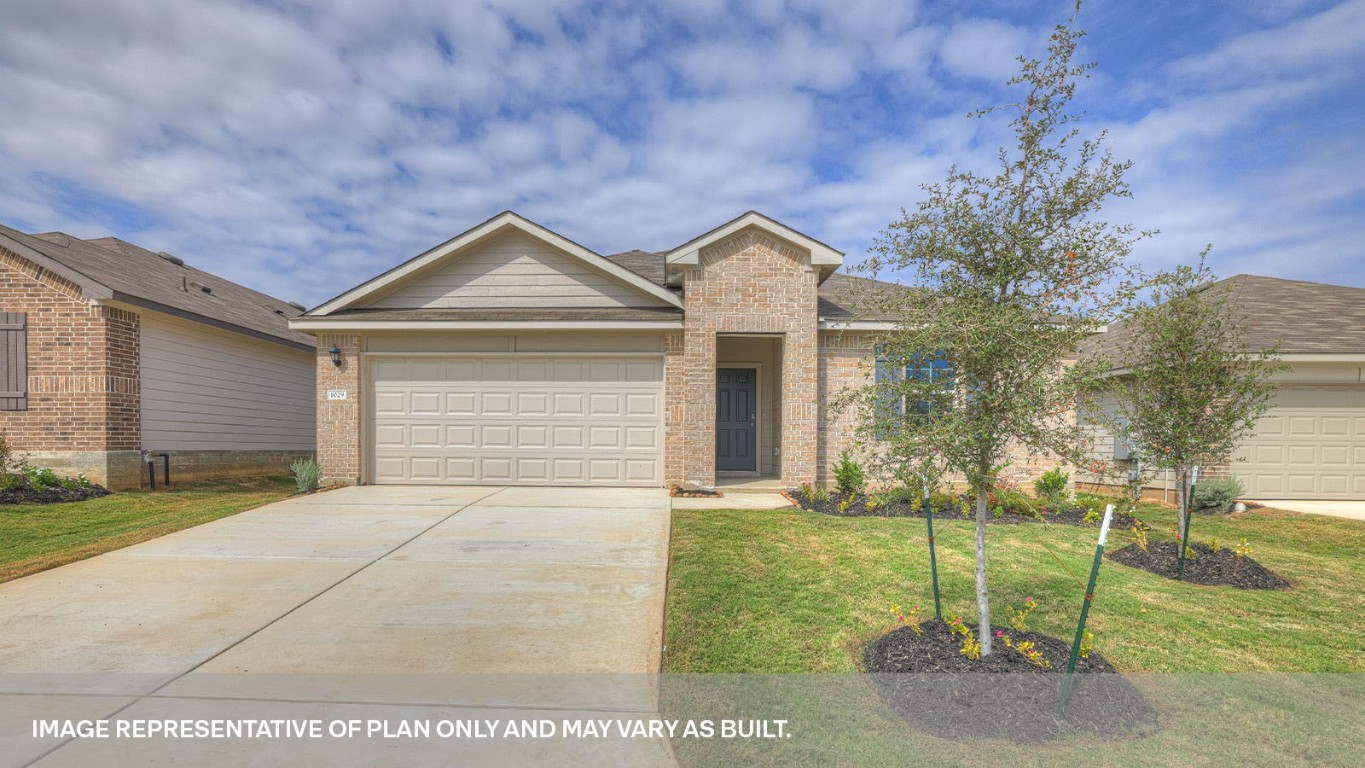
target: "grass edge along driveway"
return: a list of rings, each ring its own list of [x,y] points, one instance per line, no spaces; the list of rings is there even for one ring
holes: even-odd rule
[[[156,492],[128,491],[86,501],[43,505],[0,505],[0,583],[80,560],[242,512],[285,498],[296,489],[292,479],[285,476],[187,484]]]

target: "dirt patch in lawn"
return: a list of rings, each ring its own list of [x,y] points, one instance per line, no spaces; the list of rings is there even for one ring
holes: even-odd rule
[[[1011,637],[1016,648],[1009,648],[997,637],[993,654],[973,660],[961,653],[962,638],[950,631],[945,621],[922,621],[919,635],[908,625],[880,637],[864,648],[863,663],[885,703],[910,724],[940,738],[955,739],[1001,738],[1023,743],[1040,743],[1063,735],[1080,733],[1110,737],[1129,736],[1156,729],[1156,713],[1144,695],[1094,650],[1078,662],[1064,718],[1056,715],[1071,643],[1039,633],[996,628]],[[1050,665],[1050,670],[1027,658],[1016,647],[1029,641]]]
[[[1230,586],[1243,589],[1258,589],[1279,590],[1292,588],[1290,583],[1248,556],[1239,557],[1231,550],[1221,547],[1216,553],[1209,545],[1196,543],[1192,546],[1196,557],[1186,559],[1183,581],[1210,586]],[[1136,542],[1105,555],[1115,562],[1173,579],[1177,576],[1179,551],[1176,541],[1150,543],[1145,552]]]

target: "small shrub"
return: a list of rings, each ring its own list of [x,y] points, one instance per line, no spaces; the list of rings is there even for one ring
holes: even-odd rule
[[[908,612],[902,612],[899,605],[892,605],[891,610],[901,622],[909,626],[916,635],[922,635],[923,633],[920,607],[916,605]]]
[[[881,507],[885,503],[882,496],[877,494],[873,494],[868,496],[865,502],[865,508],[869,511],[874,511]]]
[[[838,511],[842,514],[847,513],[855,498],[854,496],[848,495],[838,503]]]
[[[922,491],[908,485],[896,485],[881,491],[878,495],[882,503],[893,504],[919,504],[922,499]]]
[[[27,477],[22,474],[10,473],[0,474],[0,492],[11,492],[27,486]]]
[[[960,653],[969,659],[979,659],[981,655],[981,646],[974,636],[970,628],[963,624],[960,617],[955,618],[948,624],[950,631],[962,637]]]
[[[1227,511],[1236,500],[1244,491],[1242,484],[1234,477],[1217,477],[1205,479],[1196,484],[1193,496],[1193,504],[1195,509],[1215,509],[1219,511]]]
[[[1034,488],[1038,498],[1045,500],[1049,505],[1054,507],[1063,506],[1070,501],[1068,490],[1069,480],[1069,475],[1061,470],[1059,466],[1044,473],[1034,481]]]
[[[1252,545],[1244,538],[1242,538],[1239,544],[1233,548],[1234,556],[1239,559],[1250,556],[1252,552]]]
[[[1197,556],[1196,550],[1188,545],[1184,547],[1184,551],[1185,559],[1189,561],[1193,561]]]
[[[1087,659],[1093,649],[1094,635],[1089,629],[1083,631],[1081,643],[1078,648],[1078,657],[1082,659]]]
[[[846,449],[841,454],[833,469],[836,480],[837,487],[840,493],[850,496],[859,492],[864,488],[866,481],[862,468],[852,458]]]
[[[1208,545],[1210,549],[1213,554],[1217,554],[1222,548],[1220,544],[1216,538],[1214,539],[1210,539]]]
[[[30,487],[36,490],[58,487],[62,483],[53,470],[46,468],[37,468],[29,467],[27,473]]]
[[[1082,519],[1083,524],[1090,525],[1097,524],[1102,522],[1103,516],[1099,509],[1093,506],[1091,507],[1087,507],[1084,515]]]
[[[79,482],[77,479],[68,477],[59,477],[59,483],[63,489],[70,490],[76,490],[81,487]]]
[[[1036,601],[1031,597],[1026,597],[1023,610],[1017,610],[1011,606],[1009,607],[1010,617],[1009,625],[1014,629],[1021,632],[1026,631],[1026,622],[1031,613],[1036,609],[1037,605]]]
[[[0,433],[0,472],[5,472],[10,468],[11,462],[11,452],[5,436]]]
[[[318,490],[322,470],[318,462],[313,458],[299,459],[291,463],[290,468],[294,475],[298,491],[303,492],[309,492]]]
[[[1139,547],[1144,553],[1148,552],[1148,538],[1147,533],[1148,527],[1140,521],[1134,521],[1131,529],[1134,535],[1135,541]]]

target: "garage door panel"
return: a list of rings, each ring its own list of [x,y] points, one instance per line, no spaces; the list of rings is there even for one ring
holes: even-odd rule
[[[1234,472],[1243,480],[1248,496],[1254,498],[1365,499],[1365,432],[1365,390],[1359,387],[1303,386],[1285,386],[1277,392],[1271,411],[1258,423],[1254,434],[1238,454],[1247,460],[1233,465]]]
[[[371,465],[376,483],[593,484],[659,485],[662,480],[662,365],[658,359],[603,358],[470,359],[384,359],[372,365]]]

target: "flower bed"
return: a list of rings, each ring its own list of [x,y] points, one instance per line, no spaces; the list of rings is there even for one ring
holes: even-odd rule
[[[862,493],[849,495],[831,491],[822,497],[797,489],[786,493],[787,498],[803,509],[833,516],[848,517],[925,517],[921,504],[907,500],[883,501],[869,505],[870,495]],[[1076,506],[1066,510],[1056,511],[1040,507],[1036,509],[996,506],[1001,514],[991,513],[987,523],[1014,524],[1041,522],[1098,528],[1103,513],[1092,514],[1086,507]],[[935,502],[934,513],[936,518],[955,519],[974,519],[974,508],[970,499],[959,497],[940,498]],[[1116,512],[1111,524],[1112,528],[1130,528],[1136,519],[1124,513]],[[964,507],[969,513],[963,514]]]
[[[1064,720],[1056,718],[1056,710],[1071,646],[1068,642],[1039,633],[998,627],[993,654],[975,659],[963,653],[961,635],[941,620],[921,621],[918,633],[908,624],[880,637],[864,648],[863,664],[886,704],[910,724],[942,738],[1002,738],[1022,742],[1042,742],[1071,732],[1107,736],[1128,735],[1155,727],[1156,713],[1139,690],[1115,671],[1100,653],[1092,651],[1079,662]],[[1019,650],[1027,643],[1033,659]],[[1012,637],[1012,646],[1005,646],[1004,636]]]
[[[1292,588],[1291,584],[1250,557],[1225,548],[1215,549],[1207,544],[1196,543],[1191,546],[1196,556],[1186,559],[1183,581],[1212,586],[1230,586],[1243,589],[1261,589],[1278,590]],[[1145,550],[1135,543],[1105,554],[1115,562],[1174,579],[1178,570],[1179,550],[1175,541],[1151,542]]]
[[[51,482],[41,481],[35,483],[29,475],[16,473],[0,475],[0,504],[6,505],[19,504],[44,504],[81,501],[108,495],[109,491],[101,486],[78,479],[66,478],[54,478]]]

